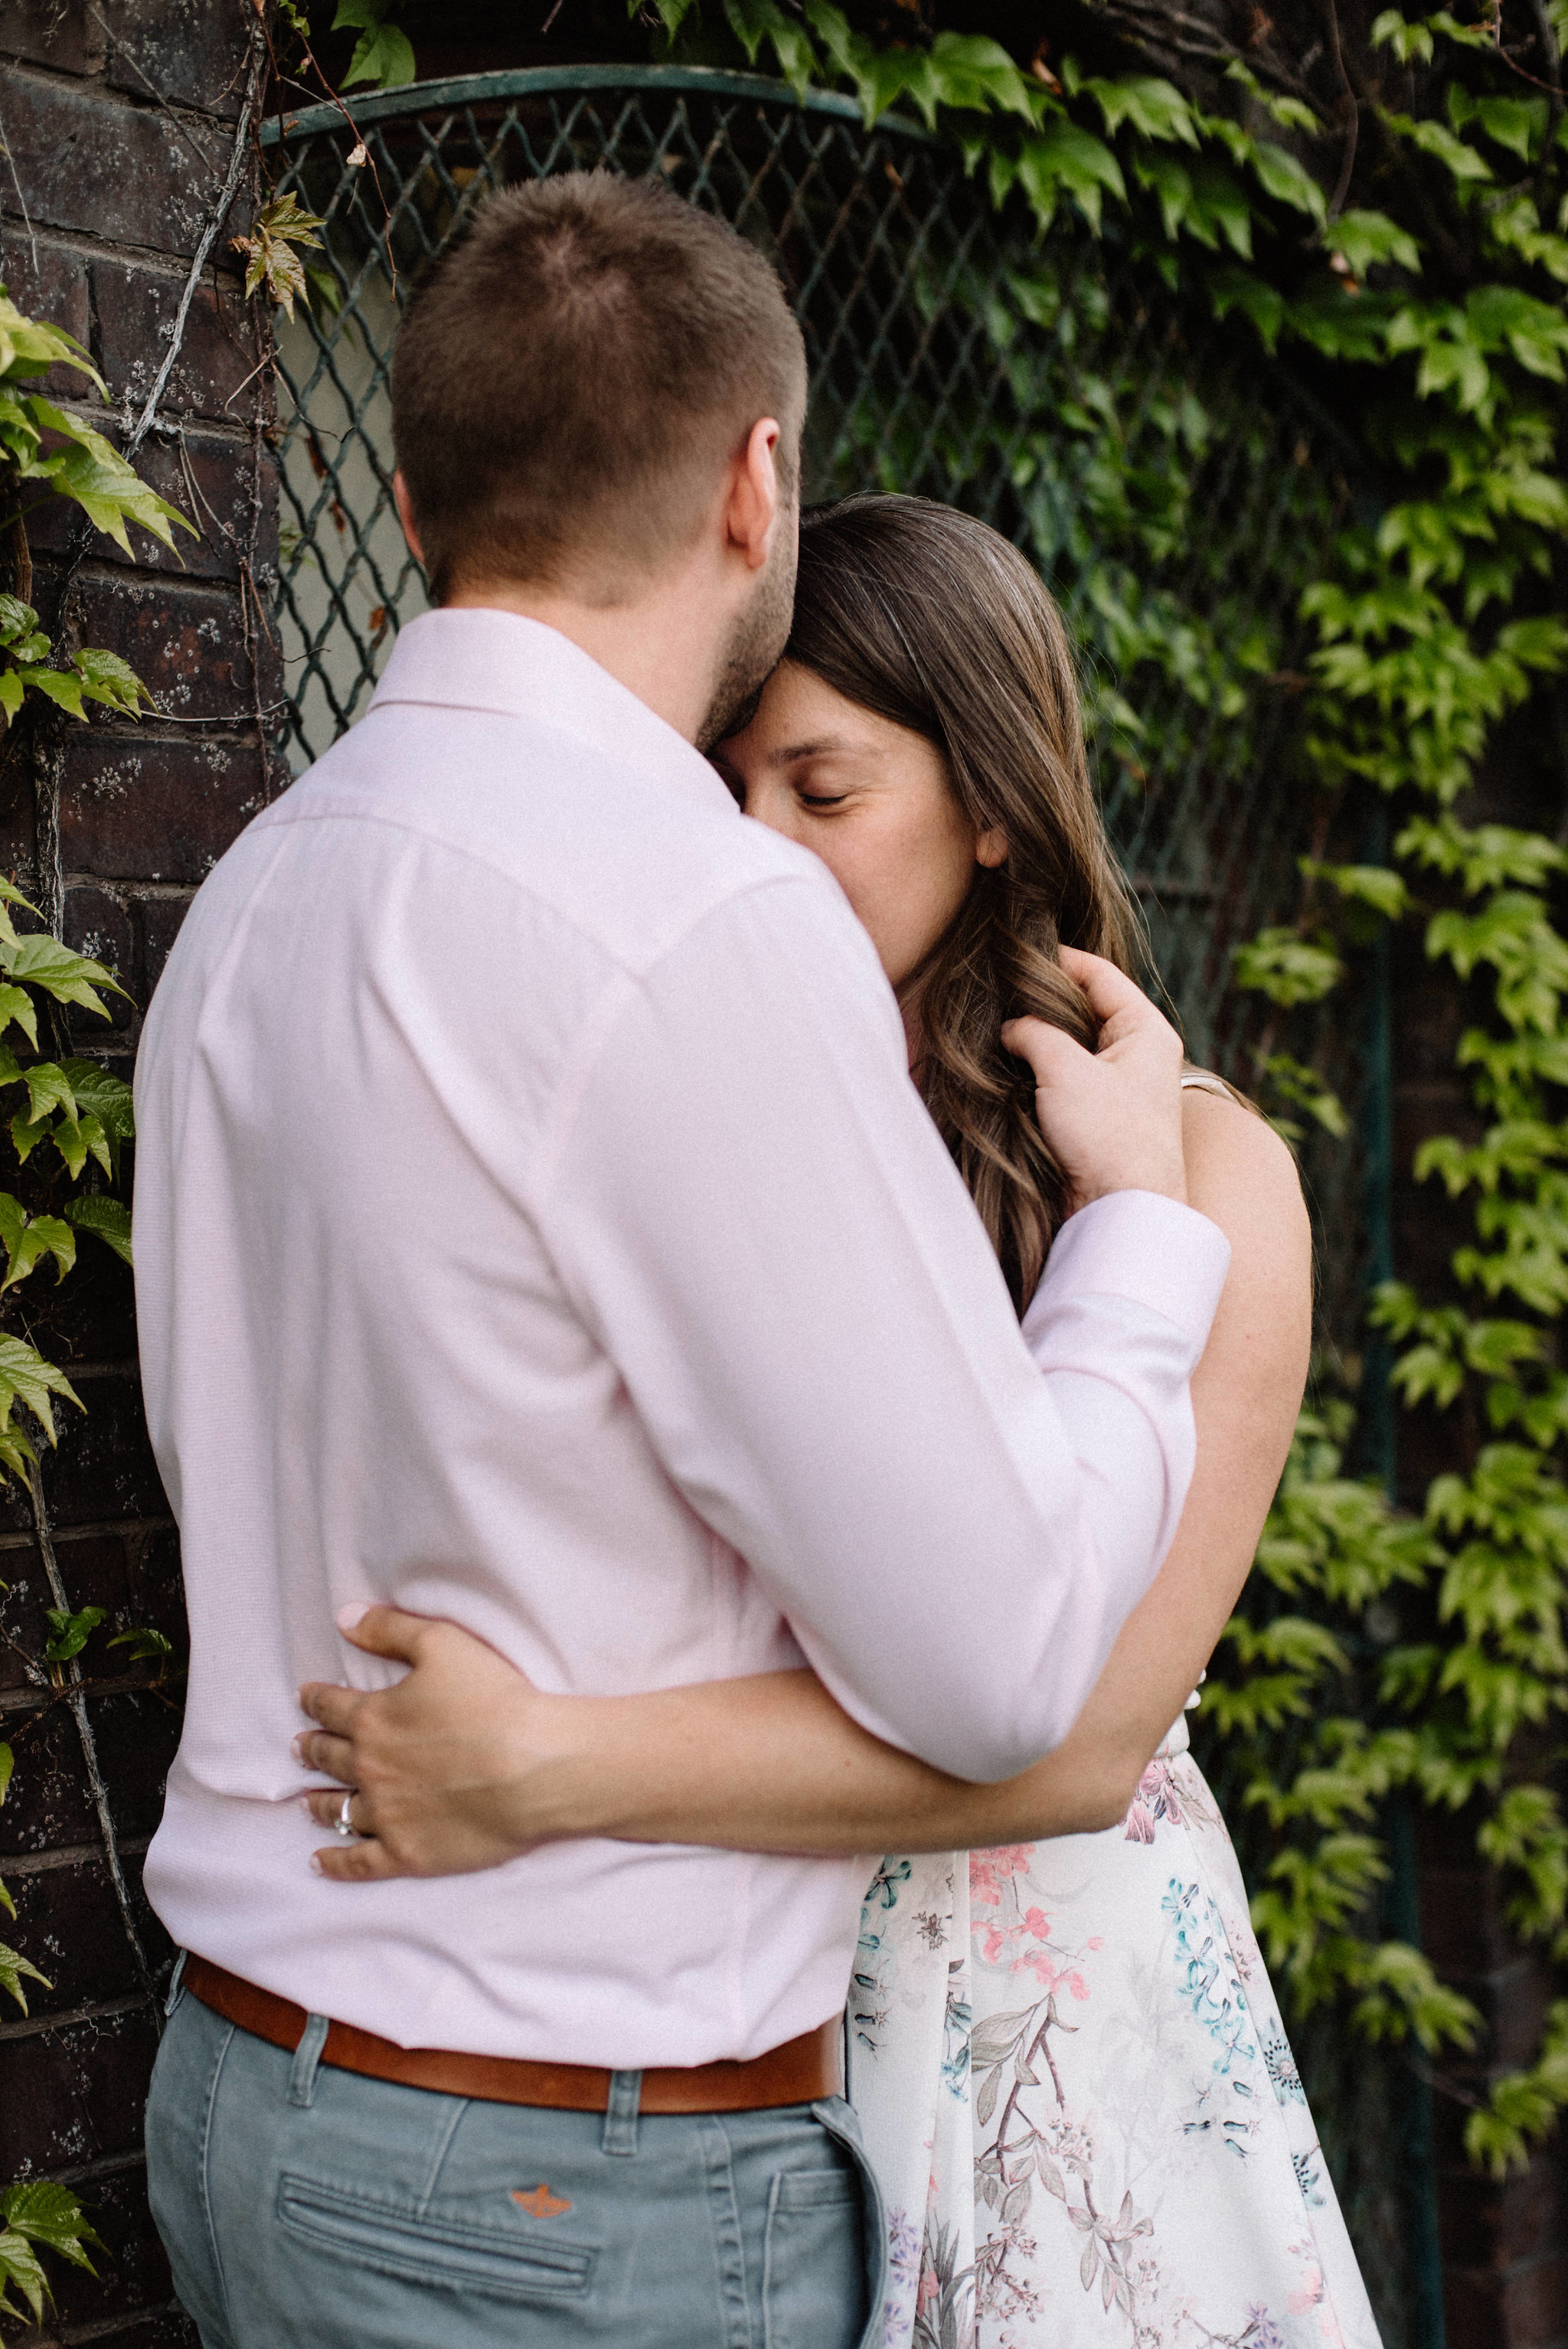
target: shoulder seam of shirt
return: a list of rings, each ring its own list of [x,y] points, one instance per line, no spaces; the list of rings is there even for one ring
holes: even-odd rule
[[[814,899],[823,894],[813,874],[801,872],[759,875],[705,909],[636,971],[619,961],[616,968],[620,984],[603,988],[581,1031],[583,1046],[558,1083],[540,1124],[540,1133],[526,1179],[536,1211],[542,1210],[552,1185],[551,1168],[563,1154],[573,1121],[598,1061],[629,1001],[644,993],[650,979],[709,921],[727,912],[747,897],[780,887],[807,887]],[[856,918],[845,904],[843,911],[852,924]]]
[[[726,906],[758,890],[780,885],[803,885],[819,892],[827,883],[809,871],[765,873],[738,879],[692,914],[675,937],[663,940],[645,962],[632,960],[624,948],[582,916],[555,904],[524,878],[470,843],[455,838],[438,827],[413,823],[378,808],[297,806],[285,816],[273,814],[284,802],[274,802],[257,828],[270,829],[286,823],[361,822],[397,832],[473,863],[516,890],[518,895],[547,908],[562,925],[592,941],[626,978],[636,983],[653,970],[665,956],[676,950],[694,928]]]

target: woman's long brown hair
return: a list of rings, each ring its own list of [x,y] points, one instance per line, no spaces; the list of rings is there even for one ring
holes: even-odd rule
[[[976,866],[971,893],[954,923],[903,989],[906,1005],[917,1005],[922,1047],[914,1074],[926,1103],[974,1197],[1021,1315],[1068,1207],[1067,1184],[1037,1124],[1032,1072],[1000,1044],[1001,1026],[1013,1016],[1037,1015],[1092,1048],[1098,1032],[1082,995],[1057,963],[1058,945],[1082,947],[1130,969],[1140,927],[1133,899],[1109,848],[1088,771],[1071,647],[1056,605],[1033,569],[1001,534],[968,514],[915,497],[868,493],[802,515],[795,616],[784,657],[812,671],[848,699],[927,739],[942,751],[956,800],[977,830],[999,827],[1006,841],[1006,860],[995,870]]]

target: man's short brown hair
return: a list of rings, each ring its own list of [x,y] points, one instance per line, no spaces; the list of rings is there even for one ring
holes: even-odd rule
[[[693,541],[725,465],[762,416],[779,419],[781,489],[789,494],[806,384],[802,338],[773,268],[735,232],[654,183],[598,171],[553,177],[501,191],[481,204],[467,236],[446,255],[414,298],[399,333],[392,368],[393,436],[435,596],[443,601],[465,583],[496,579],[573,586],[614,602],[617,577],[645,575]]]

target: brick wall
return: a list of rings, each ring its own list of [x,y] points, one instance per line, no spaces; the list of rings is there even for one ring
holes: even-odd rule
[[[97,2281],[51,2262],[59,2301],[45,2341],[116,2341],[142,2349],[195,2339],[177,2309],[145,2200],[140,2119],[170,1949],[139,1896],[139,1869],[178,1733],[177,1701],[108,1650],[110,1630],[149,1624],[184,1640],[176,1542],[140,1418],[129,1274],[95,1247],[52,1306],[26,1292],[32,1334],[67,1368],[88,1411],[63,1413],[59,1453],[45,1458],[45,1534],[71,1606],[104,1606],[113,1619],[88,1646],[80,1702],[41,1710],[16,1656],[0,1646],[0,1733],[16,1745],[15,1778],[0,1816],[0,1873],[17,1900],[18,1921],[4,1934],[51,1977],[51,1991],[29,1984],[30,2016],[0,2006],[0,2184],[23,2176],[75,2184],[109,2248]],[[258,616],[271,595],[275,553],[275,501],[259,349],[227,246],[248,202],[248,169],[234,218],[223,222],[191,306],[176,365],[138,463],[158,488],[201,524],[177,561],[139,532],[129,559],[66,510],[34,518],[35,600],[46,627],[57,626],[63,578],[77,556],[69,617],[78,639],[119,651],[149,684],[165,718],[46,728],[32,751],[0,744],[0,863],[40,905],[61,906],[67,940],[111,965],[134,999],[109,1030],[81,1017],[77,1046],[108,1044],[128,1077],[139,1019],[193,888],[273,787],[258,719],[282,697],[282,676]],[[87,345],[110,388],[113,423],[94,419],[123,444],[160,367],[194,253],[227,175],[249,68],[252,16],[245,0],[8,0],[0,13],[0,273],[19,305],[64,326]],[[49,1577],[30,1510],[0,1495],[0,1620],[36,1653]],[[51,396],[80,398],[84,382],[60,370]]]

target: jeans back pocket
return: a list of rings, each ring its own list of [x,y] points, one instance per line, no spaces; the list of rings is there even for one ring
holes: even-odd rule
[[[510,2232],[422,2220],[387,2204],[305,2178],[285,2173],[278,2186],[277,2214],[282,2226],[322,2249],[379,2271],[430,2287],[521,2302],[559,2302],[586,2294],[597,2256],[593,2246],[553,2240],[542,2245]]]
[[[783,2170],[773,2178],[766,2222],[763,2278],[764,2349],[855,2349],[866,2326],[868,2293],[861,2179],[848,2165],[841,2168]]]

